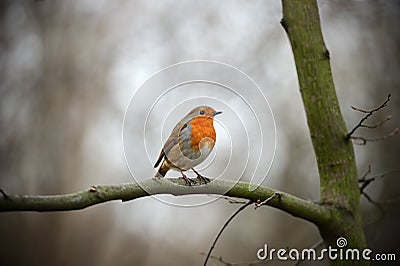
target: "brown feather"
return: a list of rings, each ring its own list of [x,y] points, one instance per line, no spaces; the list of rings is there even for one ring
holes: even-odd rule
[[[155,169],[158,165],[159,165],[161,161],[165,156],[164,150],[161,150],[160,154],[154,166]]]
[[[159,165],[163,158],[165,158],[168,153],[174,145],[178,143],[180,131],[184,129],[187,125],[185,122],[182,127],[182,123],[178,123],[174,129],[164,145],[163,149],[162,149],[158,158],[154,166],[155,169],[158,165]]]

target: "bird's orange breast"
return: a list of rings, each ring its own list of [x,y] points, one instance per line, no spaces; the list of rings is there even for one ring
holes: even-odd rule
[[[191,137],[190,141],[191,143],[191,147],[195,150],[199,150],[199,147],[200,141],[204,139],[204,138],[208,138],[214,140],[207,144],[211,145],[210,149],[211,148],[212,149],[216,140],[216,135],[215,130],[213,124],[213,118],[211,117],[198,117],[189,122],[191,126]]]

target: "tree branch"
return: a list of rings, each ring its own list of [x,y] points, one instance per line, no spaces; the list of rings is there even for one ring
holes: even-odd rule
[[[86,190],[74,193],[61,195],[14,195],[6,194],[8,197],[0,196],[0,212],[13,211],[34,211],[45,212],[56,211],[79,210],[101,203],[116,200],[128,201],[152,195],[163,194],[171,194],[177,196],[193,194],[215,194],[246,199],[256,202],[262,202],[274,195],[279,195],[279,197],[274,197],[266,203],[266,205],[277,208],[290,214],[317,224],[332,222],[331,212],[329,208],[310,201],[304,200],[289,194],[265,187],[261,186],[257,187],[245,182],[239,182],[224,180],[214,180],[206,185],[192,186],[186,186],[184,181],[179,178],[167,178],[158,180],[148,179],[141,182],[141,186],[135,183],[112,185],[103,185],[93,186]]]
[[[348,247],[362,249],[366,247],[360,211],[360,195],[358,186],[356,162],[352,142],[346,138],[347,130],[340,108],[336,94],[330,63],[330,55],[325,45],[321,29],[319,13],[317,0],[306,0],[300,1],[282,0],[282,9],[283,15],[282,24],[291,44],[298,77],[299,86],[306,114],[310,134],[317,161],[320,180],[320,189],[321,201],[334,207],[336,211],[334,216],[338,220],[342,219],[342,226],[333,230],[329,227],[319,226],[320,232],[326,244],[334,246],[339,235],[348,239]],[[330,264],[351,264],[353,262],[335,261]],[[369,264],[363,260],[360,264]]]

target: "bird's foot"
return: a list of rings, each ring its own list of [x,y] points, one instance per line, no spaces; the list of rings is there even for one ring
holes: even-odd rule
[[[196,181],[187,177],[186,175],[182,173],[182,177],[185,181],[188,186],[193,186],[191,185],[196,184]]]
[[[197,177],[199,180],[204,182],[204,184],[206,184],[210,182],[211,180],[208,178],[201,175],[198,175]]]
[[[198,179],[201,181],[199,182],[203,181],[205,185],[206,184],[209,183],[211,180],[209,178],[205,177],[200,174],[193,168],[192,169],[195,174],[196,172],[197,178]]]

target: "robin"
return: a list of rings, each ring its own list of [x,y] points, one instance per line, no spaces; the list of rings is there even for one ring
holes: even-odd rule
[[[153,179],[158,179],[164,177],[169,170],[172,169],[180,172],[188,185],[194,184],[196,182],[188,177],[182,172],[192,169],[196,174],[198,179],[203,181],[207,184],[210,180],[200,174],[193,168],[205,160],[211,152],[214,146],[216,139],[216,133],[213,125],[214,117],[223,112],[217,111],[208,106],[199,106],[190,111],[174,128],[161,151],[157,161],[154,166],[155,168],[162,163]]]

